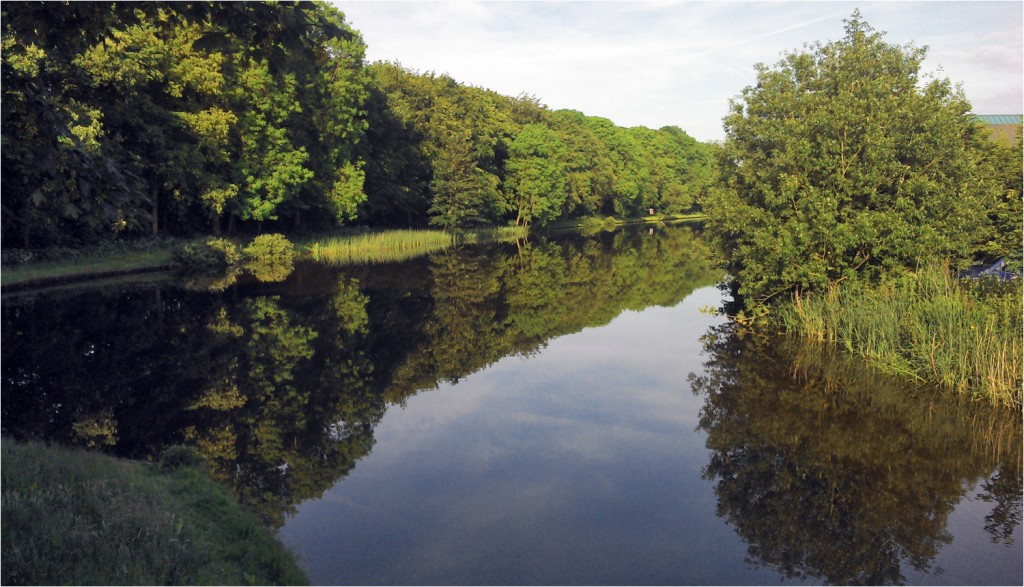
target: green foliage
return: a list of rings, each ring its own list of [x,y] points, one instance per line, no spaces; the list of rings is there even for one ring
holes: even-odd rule
[[[221,273],[240,266],[242,259],[242,255],[233,241],[223,238],[209,238],[204,240],[190,242],[181,247],[174,255],[174,261],[187,273],[205,274],[214,273]]]
[[[310,248],[311,258],[315,261],[332,265],[339,265],[394,262],[408,259],[431,252],[443,250],[455,245],[457,241],[455,234],[434,230],[397,230],[370,234],[366,234],[332,239],[328,241],[313,243]]]
[[[298,225],[304,215],[327,227],[351,220],[364,197],[355,148],[366,128],[363,105],[366,98],[362,39],[347,26],[340,11],[321,3],[251,3],[240,7],[202,2],[185,4],[91,5],[17,3],[3,8],[3,159],[3,236],[5,245],[20,240],[22,246],[102,240],[125,234],[157,234],[161,230],[192,234],[207,227],[217,234],[225,220],[230,230],[236,223],[292,220]]]
[[[187,467],[194,468],[201,468],[206,464],[201,454],[191,447],[183,445],[175,445],[165,450],[160,456],[158,462],[159,466],[162,470],[169,471],[175,470]]]
[[[282,281],[290,275],[294,267],[295,247],[287,238],[280,234],[267,234],[258,236],[242,250],[245,261],[244,269],[254,276],[258,280],[264,282],[275,282]]]
[[[554,220],[561,214],[567,194],[565,156],[565,148],[554,131],[541,124],[530,124],[523,127],[509,147],[509,159],[506,166],[507,172],[506,181],[513,191],[511,206],[516,212],[516,224],[528,225],[535,221],[542,225]]]
[[[986,224],[978,235],[975,245],[975,259],[989,263],[1001,258],[1006,260],[1008,270],[1021,272],[1024,259],[1024,232],[1021,225],[1021,219],[1024,215],[1024,197],[1022,197],[1024,159],[1024,127],[1016,135],[1016,140],[1009,145],[992,139],[983,145],[981,165],[984,170],[982,174],[988,181],[991,189],[984,192],[985,198],[980,204],[985,213]]]
[[[834,286],[825,292],[794,297],[792,304],[783,307],[779,319],[787,329],[805,337],[837,343],[849,352],[863,356],[883,371],[928,381],[954,392],[1008,407],[1019,408],[1022,404],[1022,337],[1024,333],[1022,296],[1019,282],[1007,284],[962,283],[953,277],[946,266],[933,264],[913,273],[890,278],[876,287],[856,282]]]
[[[650,207],[669,212],[686,212],[700,205],[711,175],[706,148],[674,126],[659,130],[619,128],[610,121],[570,111],[551,112],[530,97],[513,98],[456,83],[451,77],[410,72],[395,64],[381,63],[371,66],[370,128],[363,148],[366,155],[366,220],[409,226],[425,222],[446,230],[485,224],[542,224],[566,217],[599,214],[635,215]]]
[[[909,389],[904,380],[884,375],[830,345],[783,337],[744,336],[731,324],[711,330],[703,339],[704,373],[690,377],[691,388],[703,399],[698,429],[707,435],[708,461],[702,474],[712,485],[716,499],[715,510],[746,544],[751,562],[775,570],[787,580],[844,585],[906,584],[909,569],[936,572],[936,556],[949,540],[950,504],[976,496],[979,482],[991,496],[985,528],[991,540],[1009,546],[1020,519],[1021,473],[1021,419],[1018,411],[939,394],[925,385]]]
[[[946,258],[962,264],[971,258],[981,226],[983,203],[990,200],[992,186],[979,162],[985,140],[961,91],[947,80],[923,78],[919,72],[925,49],[889,45],[855,13],[847,22],[845,39],[787,55],[773,68],[757,65],[758,82],[733,101],[725,122],[727,137],[718,154],[720,185],[706,203],[708,229],[746,301],[759,305],[787,292],[821,291],[838,281],[880,277],[900,267],[913,268],[932,258]]]
[[[294,245],[282,234],[264,234],[254,238],[252,242],[243,249],[243,253],[247,262],[286,263],[292,263],[295,253]]]
[[[51,448],[35,443],[24,444],[5,438],[3,442],[3,584],[183,584],[303,584],[308,582],[292,558],[275,539],[269,530],[238,506],[225,491],[177,456],[169,470],[82,451]]]

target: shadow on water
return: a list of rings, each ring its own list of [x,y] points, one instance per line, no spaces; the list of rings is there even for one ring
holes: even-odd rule
[[[690,375],[693,392],[705,397],[698,428],[706,433],[710,458],[702,474],[714,484],[718,515],[728,522],[748,546],[748,562],[775,570],[786,579],[845,584],[899,584],[907,581],[907,572],[943,574],[934,564],[938,552],[952,539],[947,527],[953,507],[964,498],[989,502],[991,509],[984,522],[990,541],[1010,546],[1021,521],[1021,423],[1018,414],[950,398],[860,369],[860,364],[826,347],[785,339],[768,340],[738,333],[730,325],[711,330],[704,338],[704,373]]]
[[[456,381],[508,355],[534,353],[552,338],[606,323],[625,310],[678,303],[696,288],[714,283],[719,275],[708,268],[699,239],[687,228],[623,231],[590,239],[533,237],[529,242],[454,250],[395,265],[338,269],[311,265],[300,266],[280,284],[243,279],[205,291],[154,284],[90,291],[70,291],[3,299],[2,424],[4,435],[100,448],[121,456],[150,460],[172,444],[188,444],[204,454],[213,475],[272,523],[280,525],[297,503],[320,495],[374,448],[374,429],[389,407],[445,381]]]

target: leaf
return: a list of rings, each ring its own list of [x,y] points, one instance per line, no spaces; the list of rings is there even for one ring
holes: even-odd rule
[[[29,199],[32,204],[38,207],[42,205],[45,201],[45,197],[40,189],[36,189],[30,194]]]
[[[63,212],[64,216],[73,220],[77,220],[81,214],[81,210],[74,204],[69,202],[65,204]]]
[[[201,37],[192,43],[192,49],[198,51],[212,52],[219,51],[228,51],[231,47],[231,42],[230,37],[225,33],[216,31],[212,31],[206,33]]]

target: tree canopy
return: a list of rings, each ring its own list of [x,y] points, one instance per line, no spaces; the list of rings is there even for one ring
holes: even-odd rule
[[[71,246],[127,236],[331,228],[350,223],[379,226],[438,226],[451,229],[480,225],[543,223],[566,217],[599,214],[635,215],[649,208],[677,212],[697,207],[707,185],[709,162],[704,146],[674,127],[660,130],[620,128],[607,120],[571,112],[552,112],[530,95],[511,97],[459,83],[449,76],[413,72],[391,63],[364,65],[364,41],[335,7],[318,2],[84,4],[17,2],[2,6],[3,244],[9,247]]]
[[[742,296],[758,304],[784,293],[822,289],[844,279],[873,278],[902,267],[914,268],[929,258],[943,258],[962,263],[969,261],[992,230],[986,214],[1005,192],[1005,183],[995,182],[989,161],[994,147],[972,115],[962,90],[945,79],[930,78],[919,72],[926,48],[890,45],[855,12],[846,22],[844,39],[824,45],[816,44],[787,55],[773,67],[757,64],[757,82],[732,101],[724,123],[727,137],[718,152],[719,186],[706,203],[709,233],[715,239]],[[1019,257],[1018,250],[1000,252]]]

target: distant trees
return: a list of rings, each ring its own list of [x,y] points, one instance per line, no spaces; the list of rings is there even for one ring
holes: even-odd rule
[[[420,224],[454,227],[486,223],[544,224],[560,218],[598,214],[627,216],[645,213],[647,208],[681,213],[696,208],[710,183],[711,162],[706,147],[675,126],[658,130],[618,127],[608,120],[571,111],[551,111],[530,96],[506,97],[484,89],[461,85],[445,75],[414,73],[392,63],[379,63],[368,67],[371,76],[370,129],[363,147],[367,155],[367,221],[392,224],[417,218]]]
[[[696,207],[706,188],[709,163],[704,147],[675,127],[658,130],[620,128],[608,120],[570,112],[551,112],[531,96],[510,97],[458,83],[447,75],[418,74],[386,62],[364,67],[364,42],[337,10],[324,3],[22,3],[2,6],[3,243],[8,246],[76,245],[125,235],[328,228],[348,223],[456,228],[488,224],[545,223],[564,217],[598,214],[635,215],[649,208],[677,212]]]
[[[847,22],[843,40],[786,55],[774,68],[757,65],[757,84],[746,88],[725,119],[727,137],[718,154],[721,185],[705,203],[709,234],[715,239],[743,296],[757,304],[791,292],[817,290],[846,279],[873,278],[902,267],[912,268],[932,257],[966,261],[979,252],[979,241],[990,242],[992,219],[985,218],[994,203],[1006,198],[1006,182],[994,181],[989,163],[992,146],[969,114],[970,106],[961,91],[943,79],[923,80],[919,72],[925,49],[890,45],[855,12]],[[1020,257],[1019,243],[1016,250],[1001,253]],[[1013,222],[1019,235],[1019,210]]]

